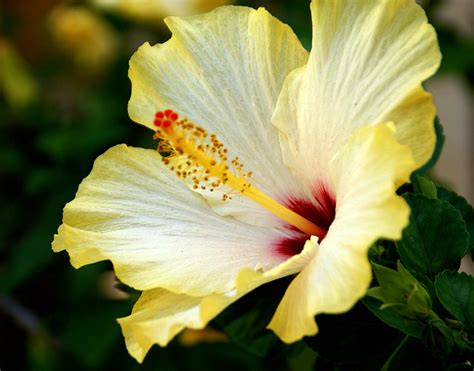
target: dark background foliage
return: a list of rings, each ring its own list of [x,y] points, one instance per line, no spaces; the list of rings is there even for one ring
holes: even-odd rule
[[[1,26],[0,43],[9,43],[24,60],[34,85],[31,96],[15,99],[6,90],[7,75],[15,76],[14,69],[0,59],[0,173],[0,367],[1,371],[18,370],[191,370],[199,369],[300,370],[311,369],[316,364],[318,369],[341,369],[330,360],[339,354],[340,360],[364,358],[374,354],[374,368],[390,354],[403,337],[399,331],[389,328],[381,332],[382,323],[361,304],[335,324],[331,316],[321,318],[320,325],[325,335],[287,348],[262,329],[257,346],[249,340],[256,335],[232,331],[243,323],[232,320],[244,318],[251,333],[253,328],[262,328],[267,320],[276,296],[285,288],[286,281],[273,284],[243,300],[263,309],[257,317],[254,312],[246,312],[246,304],[231,309],[217,318],[213,325],[227,332],[230,340],[210,344],[205,341],[193,346],[176,340],[166,349],[154,347],[142,365],[138,365],[126,352],[122,336],[115,318],[129,314],[136,296],[133,291],[127,299],[115,290],[110,264],[106,262],[76,270],[71,267],[66,253],[53,254],[50,244],[61,221],[63,206],[73,198],[80,182],[90,171],[94,159],[108,148],[119,143],[151,148],[154,144],[148,131],[130,121],[127,114],[127,103],[130,93],[130,83],[127,76],[128,60],[135,49],[145,41],[153,43],[166,41],[169,32],[158,24],[138,23],[123,17],[99,12],[85,2],[88,8],[109,25],[118,40],[112,56],[91,67],[71,60],[72,49],[58,47],[48,25],[51,10],[60,2],[56,0],[5,0],[1,6]],[[462,75],[471,88],[474,81],[474,41],[443,24],[437,24],[432,15],[444,2],[431,0],[423,2],[429,17],[436,27],[444,57],[440,74],[454,72]],[[239,4],[254,6],[264,5],[278,18],[291,25],[306,47],[310,47],[311,25],[308,4],[305,0],[247,1]],[[369,326],[362,331],[350,317],[359,313]],[[362,347],[358,339],[361,335],[375,339]],[[319,354],[312,350],[315,341]],[[421,346],[418,355],[426,351]]]

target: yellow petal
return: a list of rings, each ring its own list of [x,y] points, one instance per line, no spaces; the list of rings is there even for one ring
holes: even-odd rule
[[[313,21],[313,45],[308,64],[290,75],[282,91],[274,117],[274,124],[280,129],[286,163],[303,177],[327,179],[327,164],[348,138],[359,126],[392,121],[397,128],[397,139],[411,147],[418,167],[425,163],[430,157],[434,148],[435,138],[433,124],[435,111],[431,98],[421,87],[421,83],[436,71],[440,63],[440,54],[434,29],[428,23],[423,10],[412,0],[314,0],[311,6]]]
[[[252,270],[259,269],[267,272],[287,258],[278,254],[272,246],[274,241],[284,237],[287,232],[273,228],[265,228],[249,225],[232,218],[224,218],[214,212],[200,195],[190,191],[162,162],[156,151],[135,148],[119,145],[111,149],[97,159],[91,173],[82,183],[74,200],[65,206],[63,223],[54,239],[53,246],[54,251],[67,250],[75,267],[110,258],[119,278],[127,284],[142,291],[159,287],[178,293],[199,296],[228,291],[234,288],[236,278],[241,269],[246,267]]]
[[[401,145],[394,139],[393,125],[383,124],[375,126],[367,126],[358,130],[336,156],[329,166],[332,186],[336,195],[336,217],[329,230],[327,235],[316,251],[316,255],[289,286],[269,326],[285,342],[296,341],[306,335],[314,335],[318,330],[313,316],[322,313],[340,313],[349,310],[365,293],[371,281],[371,270],[367,255],[369,247],[379,238],[400,239],[402,230],[408,224],[409,208],[402,198],[396,195],[396,187],[408,179],[415,166],[409,147]]]
[[[228,159],[238,157],[246,170],[254,172],[251,183],[274,198],[283,198],[288,194],[296,195],[300,187],[291,176],[282,159],[277,132],[271,124],[271,119],[282,84],[289,72],[305,63],[307,59],[307,53],[289,27],[273,17],[263,8],[256,10],[244,7],[227,6],[202,15],[182,18],[170,17],[165,20],[174,36],[164,44],[151,46],[147,43],[141,46],[131,59],[129,74],[132,84],[132,94],[129,104],[129,114],[133,120],[154,130],[153,120],[156,111],[170,108],[204,128],[210,133],[215,133],[219,139],[229,150]],[[263,209],[244,197],[236,195],[233,203],[223,203],[214,199],[213,208],[219,208],[221,214],[244,218],[243,209],[252,223],[265,221],[270,217]],[[238,209],[231,209],[235,205],[239,205]]]
[[[204,328],[205,325],[199,314],[199,306],[202,300],[200,297],[193,297],[182,294],[174,294],[163,289],[156,289],[143,292],[133,309],[133,314],[127,317],[118,320],[122,328],[127,348],[129,352],[138,362],[142,362],[146,354],[154,343],[164,346],[185,327],[183,323],[188,327],[195,329]]]
[[[270,271],[264,273],[245,268],[240,272],[235,284],[236,289],[222,294],[218,294],[202,297],[196,297],[174,294],[162,289],[156,289],[144,292],[134,307],[131,316],[119,319],[125,339],[128,351],[137,361],[141,362],[150,348],[154,343],[165,347],[183,328],[202,329],[216,316],[228,306],[250,291],[265,283],[297,272],[312,259],[315,253],[314,244],[307,243],[301,253],[292,257]]]
[[[436,111],[431,94],[425,91],[421,86],[417,86],[392,110],[385,115],[384,120],[396,123],[396,132],[395,136],[400,143],[407,145],[411,148],[418,168],[431,158],[435,144],[436,139],[433,133],[433,124]]]

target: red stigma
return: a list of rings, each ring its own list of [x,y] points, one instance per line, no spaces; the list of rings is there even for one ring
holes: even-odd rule
[[[171,126],[173,122],[175,122],[178,120],[179,116],[177,113],[170,109],[168,109],[164,111],[160,111],[156,112],[154,122],[153,122],[155,126],[167,128]]]

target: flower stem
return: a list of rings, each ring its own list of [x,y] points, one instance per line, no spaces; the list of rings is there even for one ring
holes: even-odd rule
[[[398,354],[405,345],[410,337],[409,335],[406,335],[404,338],[390,356],[384,364],[381,369],[381,371],[389,371],[390,369],[391,364],[394,360]]]

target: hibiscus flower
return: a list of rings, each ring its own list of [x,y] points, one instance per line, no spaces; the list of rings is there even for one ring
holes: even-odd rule
[[[372,277],[367,251],[378,238],[399,239],[409,217],[409,208],[395,190],[409,179],[410,173],[430,159],[435,143],[433,124],[435,111],[430,94],[424,91],[420,84],[435,72],[441,62],[436,36],[422,9],[412,0],[321,0],[312,2],[313,40],[311,53],[306,52],[290,28],[264,10],[228,6],[203,15],[182,18],[172,17],[165,19],[174,36],[166,43],[152,46],[145,42],[131,59],[129,75],[132,82],[132,95],[128,106],[131,119],[153,130],[159,142],[158,151],[117,145],[98,158],[90,175],[83,181],[74,200],[65,206],[63,222],[53,243],[54,251],[67,250],[75,268],[109,258],[119,279],[142,292],[130,316],[119,319],[129,352],[140,362],[154,343],[164,346],[184,328],[201,329],[221,311],[257,286],[285,276],[294,275],[268,327],[287,343],[318,332],[314,316],[321,313],[340,313],[348,310],[365,294]]]

